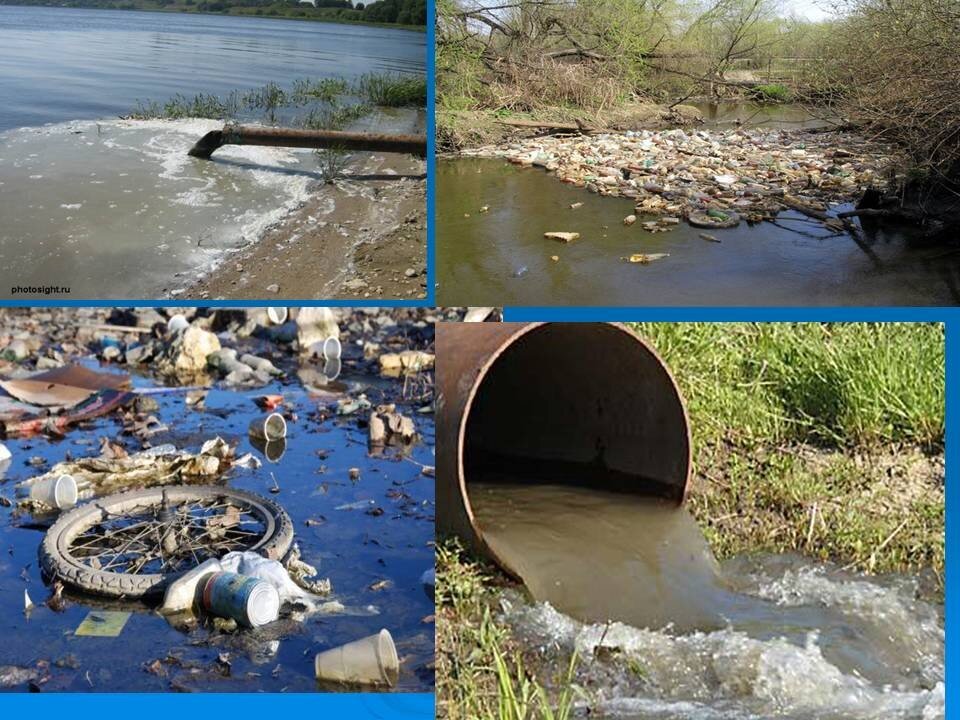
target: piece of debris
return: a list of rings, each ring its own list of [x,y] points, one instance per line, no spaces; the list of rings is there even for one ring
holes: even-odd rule
[[[572,242],[580,238],[580,234],[576,232],[544,232],[544,238],[556,240],[566,243]]]
[[[416,437],[415,425],[412,419],[397,412],[395,404],[378,406],[369,416],[369,442],[371,446],[394,445],[409,445]]]
[[[622,259],[630,263],[647,264],[652,262],[669,256],[669,253],[660,253],[648,254],[636,253]]]

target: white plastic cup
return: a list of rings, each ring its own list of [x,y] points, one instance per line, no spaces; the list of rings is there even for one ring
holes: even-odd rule
[[[335,381],[340,374],[342,367],[341,360],[338,358],[333,358],[326,361],[324,365],[323,375],[327,380],[329,382]]]
[[[378,633],[320,653],[315,656],[315,675],[318,680],[358,684],[395,686],[399,673],[399,661],[393,640],[388,630],[383,629]]]
[[[167,324],[167,330],[169,334],[179,334],[188,328],[190,324],[184,315],[178,313],[170,317]]]
[[[328,361],[334,359],[338,360],[341,358],[342,350],[342,345],[337,337],[330,336],[326,338],[323,344],[322,351],[324,359]]]
[[[49,506],[60,509],[71,507],[76,504],[78,497],[78,488],[75,480],[70,474],[63,474],[55,478],[45,478],[32,483],[29,487],[29,495],[31,499]]]
[[[274,325],[283,325],[287,320],[289,316],[288,308],[284,307],[267,307],[265,310],[269,322]]]
[[[249,434],[251,438],[264,440],[270,442],[285,439],[287,434],[287,426],[283,417],[278,413],[273,413],[264,418],[258,418],[251,422],[249,429]]]

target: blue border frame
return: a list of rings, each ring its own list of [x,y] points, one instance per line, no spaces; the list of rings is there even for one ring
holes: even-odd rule
[[[434,694],[430,693],[327,693],[309,694],[297,693],[231,694],[209,693],[187,695],[146,693],[112,694],[41,693],[37,694],[12,694],[4,697],[0,705],[8,718],[17,712],[53,717],[55,712],[69,717],[102,716],[134,710],[138,720],[171,720],[186,711],[211,711],[216,716],[236,715],[250,718],[257,717],[274,720],[280,717],[312,719],[320,713],[332,718],[408,720],[433,720],[435,716]]]

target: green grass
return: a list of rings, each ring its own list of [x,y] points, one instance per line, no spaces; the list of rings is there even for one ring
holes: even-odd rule
[[[427,98],[427,86],[425,77],[393,74],[366,74],[360,78],[356,85],[357,94],[371,104],[386,107],[419,106],[425,106]]]
[[[674,373],[687,402],[696,441],[702,444],[728,440],[748,447],[752,444],[809,443],[828,448],[869,449],[893,443],[909,443],[935,452],[943,448],[945,380],[944,329],[942,324],[902,323],[797,323],[718,324],[710,323],[648,323],[634,326],[656,349]]]
[[[178,94],[164,102],[154,101],[139,101],[128,117],[135,119],[166,119],[201,118],[224,120],[235,120],[241,115],[261,117],[266,122],[275,124],[280,108],[311,107],[302,120],[305,127],[339,128],[368,113],[373,106],[389,107],[426,106],[426,80],[420,76],[400,76],[389,74],[367,74],[352,83],[335,78],[293,80],[289,90],[273,82],[245,92],[234,91],[223,97],[202,93],[191,97]]]
[[[788,87],[781,84],[762,84],[754,86],[750,89],[751,95],[756,99],[761,101],[778,103],[791,101],[792,94]]]
[[[552,693],[535,679],[518,649],[511,641],[504,627],[493,620],[492,606],[496,597],[497,571],[468,556],[457,540],[450,540],[438,545],[436,598],[438,655],[437,662],[437,716],[453,720],[474,720],[478,718],[498,718],[502,720],[567,720],[572,716],[573,702],[583,692],[574,682],[577,660],[575,654],[571,659],[566,675],[557,679],[556,688]]]

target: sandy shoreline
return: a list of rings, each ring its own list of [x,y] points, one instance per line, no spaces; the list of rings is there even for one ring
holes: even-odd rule
[[[309,199],[256,241],[227,258],[204,277],[176,295],[180,298],[207,299],[262,297],[301,299],[348,298],[424,298],[426,287],[426,166],[424,160],[412,156],[362,152],[334,184],[318,185]]]

